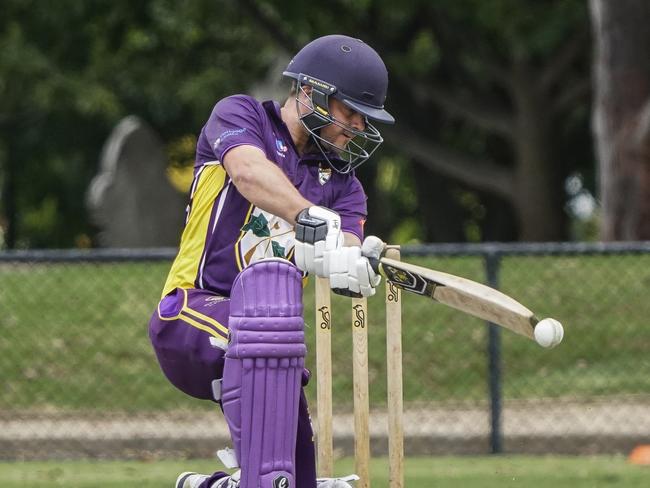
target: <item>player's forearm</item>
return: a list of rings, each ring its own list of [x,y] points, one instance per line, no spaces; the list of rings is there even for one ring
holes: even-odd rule
[[[343,233],[344,239],[344,245],[347,246],[361,246],[361,242],[359,238],[359,237],[352,233],[346,232]]]
[[[282,218],[291,224],[295,224],[295,218],[301,210],[314,204],[302,196],[278,166],[267,160],[262,151],[250,146],[240,146],[229,151],[224,159],[224,165],[235,186],[242,196],[259,208]]]

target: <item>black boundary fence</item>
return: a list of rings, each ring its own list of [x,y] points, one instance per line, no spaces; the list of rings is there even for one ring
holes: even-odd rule
[[[407,260],[411,257],[478,257],[482,261],[486,284],[499,289],[503,259],[508,257],[531,256],[580,256],[650,255],[650,242],[615,242],[611,243],[528,243],[442,244],[408,245],[402,247],[402,258]],[[177,252],[174,248],[155,249],[107,249],[85,250],[24,250],[0,252],[0,263],[57,263],[98,263],[171,261]],[[525,447],[525,440],[519,443],[517,448],[504,449],[504,412],[503,405],[501,329],[493,325],[488,325],[486,360],[487,364],[488,417],[489,421],[487,450],[492,453],[513,452],[532,452]],[[648,432],[640,432],[638,436],[628,436],[621,440],[610,443],[611,448],[595,449],[590,451],[624,451],[634,444],[645,440]],[[32,458],[23,451],[33,444],[27,442],[21,445],[20,452],[10,452],[17,444],[0,440],[1,459]],[[92,449],[80,452],[72,449],[70,457],[97,457]],[[586,452],[580,445],[584,440],[577,436],[577,446],[557,449],[566,452]],[[172,450],[182,451],[188,444],[171,440]],[[122,448],[113,441],[106,441],[108,448],[120,453]],[[340,442],[346,454],[351,440],[349,436]],[[421,442],[414,438],[410,444],[407,438],[407,454],[410,446],[417,446]],[[425,442],[423,451],[438,452]],[[150,443],[159,447],[160,440],[153,439]],[[132,451],[142,444],[137,443],[130,446]],[[449,447],[449,452],[465,450]],[[199,439],[196,444],[205,444],[205,439]],[[543,448],[538,452],[546,452],[554,450]],[[414,447],[410,450],[414,453],[421,450]],[[85,444],[89,445],[97,441],[96,439]],[[648,397],[643,397],[643,402],[648,401]],[[643,394],[650,394],[650,388]],[[647,296],[638,300],[648,300]],[[445,452],[444,443],[441,452]],[[133,457],[127,453],[124,457]],[[469,453],[475,449],[469,448]],[[35,441],[34,446],[40,443]]]

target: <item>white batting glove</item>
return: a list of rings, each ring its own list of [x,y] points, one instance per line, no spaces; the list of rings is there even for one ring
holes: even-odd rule
[[[352,247],[342,247],[331,252],[327,256],[330,274],[329,273],[330,286],[335,293],[342,295],[356,297],[368,297],[374,295],[377,287],[381,281],[381,277],[372,269],[367,257],[363,256],[361,247],[354,246]]]
[[[352,488],[351,482],[361,480],[356,474],[352,474],[344,477],[338,478],[317,478],[317,488]]]
[[[308,273],[314,273],[321,277],[329,277],[328,260],[324,257],[329,253],[341,248],[343,244],[343,234],[341,230],[341,219],[337,213],[324,207],[312,206],[301,211],[296,218],[295,233],[296,237],[295,244],[295,263],[298,268]]]

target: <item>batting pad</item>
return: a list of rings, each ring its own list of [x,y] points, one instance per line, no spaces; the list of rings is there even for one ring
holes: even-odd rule
[[[240,488],[296,488],[294,462],[301,380],[306,352],[302,311],[302,274],[287,260],[271,259],[256,262],[243,270],[235,280],[231,294],[229,327],[230,335],[225,362],[222,389],[222,403],[241,470]]]

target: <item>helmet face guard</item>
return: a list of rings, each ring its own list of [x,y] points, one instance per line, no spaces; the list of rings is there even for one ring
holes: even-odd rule
[[[352,171],[370,158],[370,157],[383,141],[380,132],[370,123],[364,115],[365,129],[360,131],[338,120],[330,114],[329,103],[329,96],[336,96],[337,88],[333,85],[304,74],[297,76],[296,107],[301,122],[332,169],[342,174],[346,174]],[[344,147],[338,146],[320,136],[320,130],[330,124],[334,124],[353,136]],[[301,98],[302,93],[310,102],[306,104]],[[304,88],[311,87],[310,93]],[[307,109],[305,114],[301,108]]]

